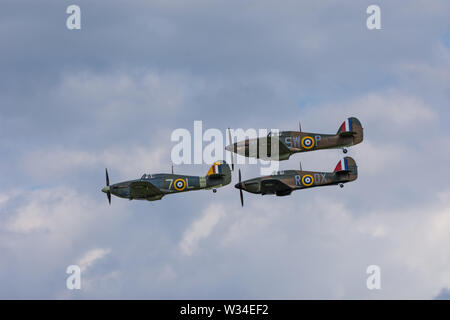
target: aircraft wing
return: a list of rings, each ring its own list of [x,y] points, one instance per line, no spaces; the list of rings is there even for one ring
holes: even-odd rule
[[[290,154],[290,149],[277,137],[268,137],[266,138],[260,138],[260,149],[264,148],[268,148],[266,149],[269,150],[271,149],[271,139],[278,139],[279,149],[279,154],[281,155],[286,154]]]
[[[161,190],[151,183],[147,181],[135,181],[137,182],[133,182],[129,185],[130,191],[130,196],[137,199],[141,198],[145,198],[149,197],[164,194],[160,191]]]
[[[261,192],[264,193],[281,193],[279,194],[286,193],[290,193],[293,189],[288,185],[281,181],[277,179],[269,179],[261,181]]]

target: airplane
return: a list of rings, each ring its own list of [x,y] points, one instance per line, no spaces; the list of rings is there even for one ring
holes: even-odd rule
[[[166,195],[190,191],[205,189],[212,189],[216,194],[216,189],[229,184],[231,181],[231,171],[226,161],[216,161],[209,169],[206,176],[191,176],[174,174],[172,169],[172,174],[145,174],[139,179],[125,181],[110,185],[108,171],[106,168],[106,185],[101,191],[106,193],[109,204],[111,204],[111,194],[121,198],[125,198],[131,200],[146,200],[150,201],[159,200]]]
[[[274,194],[277,196],[285,196],[290,195],[293,191],[307,188],[330,185],[338,185],[342,188],[345,183],[356,180],[358,176],[357,166],[353,158],[349,157],[344,157],[336,166],[333,172],[325,172],[303,171],[300,163],[300,170],[289,170],[276,172],[272,175],[254,178],[245,181],[241,181],[241,172],[239,168],[239,181],[235,186],[240,192],[241,205],[244,206],[243,197],[243,190],[251,193],[264,195],[269,194]]]
[[[350,117],[343,122],[339,128],[336,134],[323,134],[304,132],[301,130],[301,126],[299,123],[299,131],[283,131],[278,133],[270,132],[267,136],[254,139],[248,139],[234,143],[231,138],[230,130],[228,130],[231,144],[225,147],[226,150],[247,157],[259,158],[265,160],[275,160],[280,161],[289,159],[290,156],[295,153],[326,149],[342,149],[344,153],[348,153],[346,147],[352,146],[363,142],[363,129],[359,120],[354,117]],[[278,155],[271,155],[271,139],[278,139],[279,149]]]

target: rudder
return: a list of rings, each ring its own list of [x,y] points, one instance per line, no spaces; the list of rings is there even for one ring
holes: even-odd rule
[[[363,139],[363,129],[360,121],[355,117],[349,117],[342,123],[337,132],[337,135],[339,135],[343,137],[349,137],[349,136],[353,137],[353,145],[360,143]]]
[[[334,170],[334,173],[339,174],[348,174],[349,176],[349,181],[352,181],[356,179],[358,175],[358,172],[356,163],[354,159],[350,157],[344,157],[343,159],[338,162]]]

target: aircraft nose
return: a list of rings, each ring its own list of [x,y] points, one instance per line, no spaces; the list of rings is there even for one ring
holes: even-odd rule
[[[225,149],[230,152],[233,152],[233,144],[231,144],[227,146],[226,145]]]
[[[239,189],[243,189],[243,187],[242,182],[240,182],[236,184],[235,187],[235,188]]]
[[[101,191],[105,193],[109,192],[110,191],[110,187],[108,186],[107,186],[103,188],[102,189]]]

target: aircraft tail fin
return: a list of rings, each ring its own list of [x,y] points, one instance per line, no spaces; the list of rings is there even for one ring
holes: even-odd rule
[[[217,178],[225,176],[231,174],[229,165],[225,162],[227,161],[215,161],[208,171],[206,176],[208,176],[211,178],[217,177]]]
[[[208,171],[206,177],[211,180],[209,181],[216,180],[219,182],[223,185],[229,184],[231,181],[231,170],[228,164],[223,160],[220,161],[217,161],[213,163],[213,164]]]
[[[358,174],[357,167],[356,163],[354,159],[350,157],[344,157],[343,159],[338,162],[334,170],[335,174],[348,174],[349,176],[349,180],[354,180],[357,178]]]
[[[362,126],[360,122],[357,118],[353,117],[350,117],[345,120],[338,129],[337,134],[344,137],[348,136],[352,136],[354,139],[354,144],[360,143],[363,139],[363,130]]]

